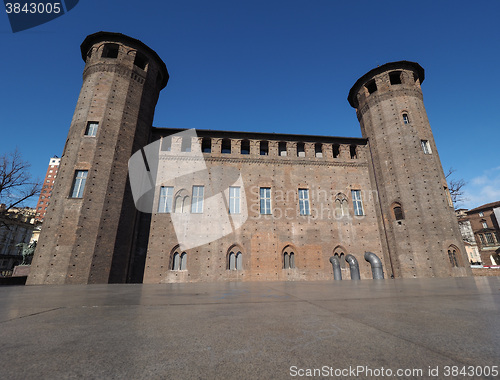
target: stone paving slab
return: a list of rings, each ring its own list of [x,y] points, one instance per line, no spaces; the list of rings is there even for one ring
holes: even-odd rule
[[[326,376],[324,371],[315,377],[291,376],[307,369],[347,369],[359,366],[373,370],[391,369],[395,378],[444,378],[445,366],[500,366],[500,278],[496,277],[472,278],[387,280],[381,281],[230,283],[200,283],[149,285],[29,286],[0,287],[0,352],[2,360],[2,379],[206,379],[381,378],[380,373],[344,372],[345,376]],[[395,376],[396,369],[423,370],[412,376]],[[429,376],[429,368],[440,370],[437,376]]]

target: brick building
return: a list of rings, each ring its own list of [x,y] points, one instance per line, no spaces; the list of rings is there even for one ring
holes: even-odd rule
[[[348,102],[356,111],[363,138],[199,130],[195,133],[151,126],[159,92],[166,86],[169,76],[165,64],[155,52],[138,40],[116,33],[100,32],[87,37],[80,47],[85,64],[82,87],[62,157],[58,175],[27,284],[135,282],[153,283],[194,281],[271,280],[317,280],[334,279],[330,257],[338,258],[343,278],[349,278],[349,266],[357,261],[362,279],[371,277],[371,265],[363,258],[366,251],[374,253],[379,259],[386,277],[441,277],[470,275],[470,270],[442,168],[424,107],[421,87],[425,72],[417,63],[402,61],[385,64],[364,74],[349,91]]]
[[[40,195],[37,203],[36,210],[36,215],[35,219],[38,221],[43,221],[44,219],[48,204],[51,197],[53,188],[60,162],[60,158],[54,155],[49,161],[49,163],[43,183]]]
[[[467,218],[467,209],[457,209],[456,214],[458,221],[459,227],[462,237],[468,258],[471,265],[482,265],[482,260],[472,227],[470,222]]]
[[[466,212],[466,215],[459,216],[459,223],[469,223],[474,234],[475,242],[479,248],[479,252],[481,256],[481,260],[484,266],[500,265],[500,229],[499,225],[500,213],[500,201],[490,203],[477,207]]]

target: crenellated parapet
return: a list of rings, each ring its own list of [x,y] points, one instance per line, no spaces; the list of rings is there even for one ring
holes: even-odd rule
[[[172,138],[169,136],[182,131],[178,129],[162,128],[154,128],[154,134],[153,139],[161,139],[163,148],[174,153],[203,153],[204,159],[217,158],[223,159],[260,160],[276,160],[284,162],[297,162],[301,161],[322,163],[364,163],[367,159],[367,140],[362,138],[351,138],[320,136],[294,135],[263,133],[237,132],[197,130],[197,137],[183,137],[191,141],[182,141],[182,137],[176,136]]]

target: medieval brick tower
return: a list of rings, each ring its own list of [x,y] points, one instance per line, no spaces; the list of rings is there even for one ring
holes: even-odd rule
[[[363,136],[368,139],[371,158],[370,172],[371,180],[379,195],[380,211],[379,224],[385,236],[381,236],[391,267],[386,269],[396,277],[440,277],[465,275],[469,273],[465,251],[458,228],[451,199],[423,102],[423,97],[420,85],[424,79],[424,70],[417,63],[402,61],[386,64],[370,71],[359,79],[351,89],[348,98],[349,102],[356,110]]]
[[[138,40],[117,33],[99,32],[87,37],[81,45],[82,57],[86,63],[83,75],[83,83],[64,150],[59,171],[37,250],[32,265],[28,284],[102,283],[127,281],[133,254],[137,216],[128,182],[128,160],[133,153],[148,143],[156,104],[160,92],[166,85],[169,77],[165,64],[154,51]]]

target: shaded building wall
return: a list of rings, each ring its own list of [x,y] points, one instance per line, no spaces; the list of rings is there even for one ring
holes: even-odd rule
[[[129,265],[136,212],[128,184],[128,160],[134,151],[147,144],[159,91],[166,85],[168,74],[163,63],[154,52],[138,41],[120,34],[101,32],[87,37],[81,46],[82,56],[86,63],[82,87],[65,146],[53,192],[27,284],[95,283],[125,282]],[[83,193],[77,198],[72,195],[77,171],[88,171]],[[97,133],[92,136],[87,134],[89,122],[98,122]]]

